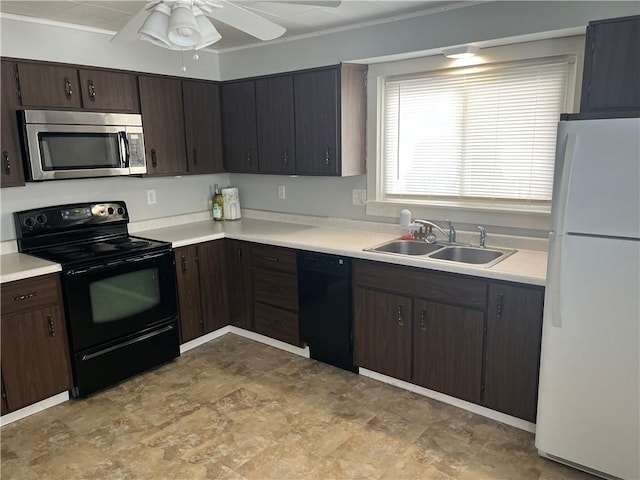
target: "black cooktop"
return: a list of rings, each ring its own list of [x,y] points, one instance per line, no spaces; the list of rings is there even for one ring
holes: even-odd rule
[[[113,261],[171,249],[171,243],[143,238],[129,235],[127,227],[129,220],[128,211],[125,203],[121,201],[73,204],[28,210],[14,213],[19,251],[61,264],[64,268],[107,263]]]

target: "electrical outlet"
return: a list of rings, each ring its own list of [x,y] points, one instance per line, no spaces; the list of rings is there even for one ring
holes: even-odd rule
[[[353,205],[364,205],[366,201],[366,190],[362,189],[353,189],[352,192],[352,201]]]
[[[156,190],[154,189],[150,189],[152,190],[147,190],[147,202],[149,205],[156,204]]]
[[[286,197],[286,192],[285,185],[278,185],[278,198],[281,199],[285,199]]]

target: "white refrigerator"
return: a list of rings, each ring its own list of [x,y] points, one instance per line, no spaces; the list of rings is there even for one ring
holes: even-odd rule
[[[605,477],[640,479],[640,118],[611,119],[561,121],[558,130],[553,200],[543,327],[537,421],[535,444],[541,455]]]

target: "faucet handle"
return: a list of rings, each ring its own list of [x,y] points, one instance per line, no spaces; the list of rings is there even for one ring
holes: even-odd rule
[[[456,232],[455,228],[452,223],[449,219],[444,220],[447,222],[449,231],[448,233],[449,239],[449,243],[455,243],[456,241]]]
[[[481,226],[477,226],[477,228],[480,232],[480,241],[479,245],[481,248],[485,248],[486,238],[486,230],[485,228]]]

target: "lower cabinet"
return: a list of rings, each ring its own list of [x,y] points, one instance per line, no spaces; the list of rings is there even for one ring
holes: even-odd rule
[[[229,309],[229,320],[231,325],[247,330],[254,331],[253,298],[253,288],[251,258],[251,243],[238,240],[229,239],[226,246],[227,254],[227,278]]]
[[[225,263],[226,252],[224,240],[217,240],[174,249],[178,291],[181,343],[187,342],[205,334],[229,324],[227,292],[225,278]]]
[[[57,273],[8,283],[2,285],[1,348],[2,391],[2,415],[71,389],[72,381],[65,320],[62,304],[60,283]]]
[[[505,283],[492,282],[489,287],[489,296],[487,317],[486,358],[483,405],[488,407],[532,422],[536,421],[536,413],[544,290],[540,288],[523,286]]]
[[[372,262],[356,260],[353,269],[355,362],[359,366],[530,421],[535,423],[542,316],[543,288],[499,282],[408,267],[393,266]]]
[[[253,308],[256,332],[296,346],[301,345],[299,331],[298,302],[297,261],[295,250],[272,246],[253,244],[251,248],[251,261],[253,272]]]

